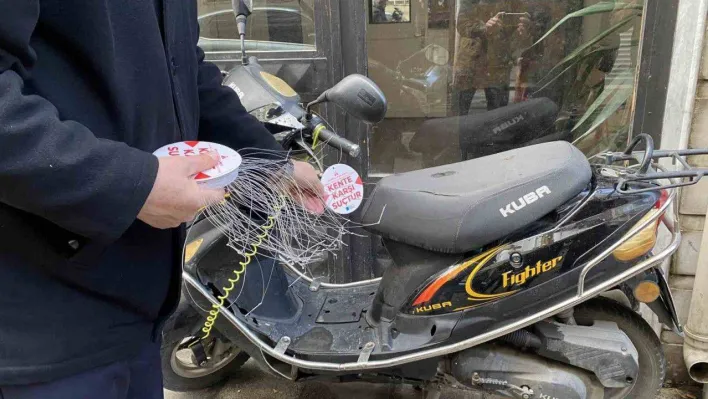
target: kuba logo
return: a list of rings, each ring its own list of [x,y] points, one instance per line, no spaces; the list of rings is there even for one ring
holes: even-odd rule
[[[505,218],[514,213],[522,209],[528,205],[532,203],[537,201],[542,198],[546,195],[551,194],[551,190],[545,185],[533,191],[508,204],[504,207],[499,209],[501,214]]]
[[[452,305],[452,303],[448,301],[445,302],[432,304],[433,305],[423,306],[415,308],[415,313],[422,313],[429,312],[433,310],[438,310],[444,308],[453,306]]]

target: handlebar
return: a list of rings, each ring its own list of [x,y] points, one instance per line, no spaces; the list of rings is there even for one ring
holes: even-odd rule
[[[334,132],[328,129],[323,124],[319,124],[316,128],[313,135],[322,141],[331,146],[349,154],[351,157],[357,157],[360,153],[360,146],[340,136]]]

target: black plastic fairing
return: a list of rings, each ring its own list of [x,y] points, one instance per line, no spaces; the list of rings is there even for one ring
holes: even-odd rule
[[[565,275],[578,270],[590,259],[621,238],[657,201],[659,194],[652,192],[630,195],[620,195],[616,193],[613,180],[599,178],[592,197],[568,220],[562,226],[557,225],[543,233],[526,228],[514,234],[516,240],[505,239],[489,245],[478,252],[468,254],[464,261],[448,268],[433,276],[410,297],[410,305],[401,310],[409,314],[441,314],[468,309],[489,307],[497,314],[499,303],[518,302],[526,303],[534,288],[544,285],[548,289],[563,281],[562,287],[577,287],[577,281],[565,281]],[[563,217],[573,211],[574,207],[566,206],[548,217],[561,221]],[[516,264],[509,259],[515,253]],[[577,204],[578,198],[570,201]],[[589,191],[582,194],[588,197]]]
[[[224,85],[236,91],[246,111],[251,112],[261,108],[275,104],[279,104],[284,110],[292,115],[297,119],[301,118],[304,114],[304,110],[300,106],[300,97],[296,93],[292,96],[286,96],[282,94],[268,83],[263,77],[263,73],[265,72],[255,57],[251,57],[248,65],[241,65],[231,70],[223,82]]]

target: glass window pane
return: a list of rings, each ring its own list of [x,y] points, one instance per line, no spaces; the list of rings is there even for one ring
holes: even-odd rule
[[[247,51],[315,51],[314,0],[281,0],[277,1],[253,0],[253,14],[248,18],[246,41]],[[199,45],[206,51],[228,51],[239,52],[241,48],[237,27],[230,0],[197,0],[199,17],[200,35]]]
[[[369,141],[371,174],[387,174],[466,160],[544,141],[563,140],[572,142],[589,155],[625,146],[630,135],[643,7],[642,0],[607,1],[591,0],[428,0],[424,1],[406,1],[410,23],[375,23],[370,17],[367,32],[369,76],[381,86],[389,101],[389,111],[384,122],[373,128]],[[369,7],[388,10],[398,2],[392,0],[366,0]]]

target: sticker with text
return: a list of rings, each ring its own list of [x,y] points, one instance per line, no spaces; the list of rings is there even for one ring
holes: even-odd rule
[[[240,154],[228,147],[219,144],[203,141],[184,141],[167,145],[155,151],[153,154],[158,157],[179,156],[194,156],[202,154],[213,153],[218,155],[220,161],[218,165],[211,169],[197,173],[194,177],[200,184],[203,183],[212,188],[220,188],[233,182],[238,174],[238,170],[242,161]]]
[[[342,164],[336,164],[327,168],[323,175],[321,180],[325,190],[325,201],[328,208],[339,214],[349,214],[355,211],[361,204],[363,200],[364,189],[362,180],[356,171],[348,165]]]

